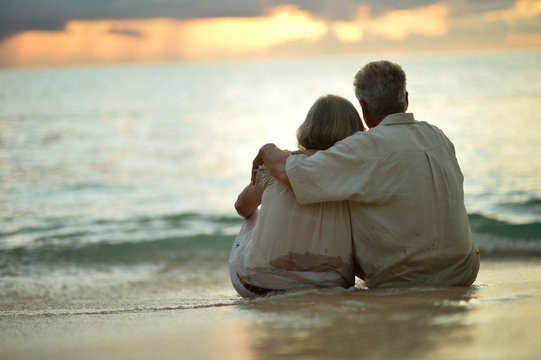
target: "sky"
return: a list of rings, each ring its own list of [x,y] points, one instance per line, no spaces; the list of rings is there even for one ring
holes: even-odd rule
[[[206,0],[0,0],[0,67],[57,66],[93,63],[139,62],[156,61],[191,61],[215,59],[364,53],[387,51],[410,52],[427,51],[517,48],[541,48],[541,0],[372,0],[368,1],[346,0],[236,0],[228,1]]]

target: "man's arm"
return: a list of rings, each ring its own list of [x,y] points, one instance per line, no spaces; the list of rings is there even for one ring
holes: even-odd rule
[[[261,147],[255,159],[253,160],[251,182],[255,184],[257,168],[263,164],[265,164],[270,173],[278,180],[286,185],[290,185],[286,170],[286,164],[287,158],[292,154],[288,151],[279,149],[276,145],[270,143]]]

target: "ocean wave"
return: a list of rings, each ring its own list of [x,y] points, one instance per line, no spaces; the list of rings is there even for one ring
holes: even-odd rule
[[[125,265],[166,262],[171,263],[213,257],[226,258],[243,218],[236,216],[213,215],[193,213],[164,214],[154,217],[137,217],[121,219],[43,219],[39,222],[11,228],[0,233],[0,274],[18,274],[26,267],[47,266],[80,266],[87,267]]]
[[[534,198],[529,198],[523,201],[507,202],[500,204],[502,206],[510,209],[526,211],[530,213],[534,213],[541,216],[541,198],[532,197]]]
[[[21,247],[0,250],[0,269],[7,268],[9,264],[27,265],[48,264],[75,264],[80,265],[135,264],[147,262],[172,261],[198,258],[222,256],[226,258],[234,239],[233,235],[197,235],[181,237],[156,239],[151,241],[125,242],[118,243],[104,242],[85,244],[46,245],[27,247]]]
[[[28,237],[34,244],[64,239],[70,242],[89,242],[91,239],[81,239],[82,236],[92,234],[104,236],[98,240],[107,240],[107,234],[114,237],[115,233],[133,234],[141,230],[155,231],[164,230],[175,230],[190,231],[194,234],[205,232],[201,230],[217,231],[230,226],[240,226],[242,219],[237,216],[210,215],[191,212],[186,213],[133,217],[116,219],[46,218],[42,218],[31,223],[21,224],[12,219],[14,224],[6,231],[7,225],[0,232],[0,247],[5,248],[9,241],[4,240],[17,236],[22,237]]]
[[[541,241],[541,222],[535,221],[524,223],[514,223],[475,213],[473,214],[469,214],[469,221],[471,229],[474,234],[492,235],[497,238],[505,238],[512,242],[518,240]]]
[[[535,220],[518,223],[507,220],[477,213],[469,214],[469,222],[476,243],[480,249],[482,258],[494,256],[501,257],[541,257],[541,223]],[[530,210],[534,207],[539,207],[541,201],[533,199],[520,203],[507,204],[508,206],[526,208]]]
[[[180,213],[148,217],[122,219],[72,220],[66,219],[63,223],[56,219],[50,219],[41,223],[18,228],[0,233],[0,271],[4,274],[12,272],[17,273],[23,266],[56,265],[96,266],[107,265],[124,265],[163,262],[181,262],[193,259],[201,259],[213,257],[225,259],[242,221],[238,216],[200,214],[196,213]],[[502,255],[541,256],[541,222],[514,223],[478,213],[469,214],[470,225],[476,242],[484,255],[498,254]],[[532,206],[538,206],[540,201],[534,201]]]

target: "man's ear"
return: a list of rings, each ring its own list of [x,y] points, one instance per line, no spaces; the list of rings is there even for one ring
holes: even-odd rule
[[[359,100],[359,102],[362,110],[363,116],[363,120],[364,118],[366,122],[366,118],[370,115],[369,114],[368,108],[366,102],[362,99]]]
[[[368,107],[366,103],[363,99],[360,99],[359,101],[362,111],[362,118],[365,130],[368,130],[370,127],[370,123],[369,116],[370,116]]]
[[[406,93],[406,110],[408,109],[409,103],[409,99],[408,97],[409,93],[407,91]]]

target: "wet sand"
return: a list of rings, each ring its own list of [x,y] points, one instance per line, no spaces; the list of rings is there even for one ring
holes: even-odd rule
[[[210,305],[188,309],[172,308],[67,314],[24,314],[4,308],[0,315],[0,359],[309,359],[541,359],[541,259],[483,259],[477,281],[471,288],[429,287],[416,287],[404,289],[358,289],[354,291],[309,291],[277,295],[262,299]]]

